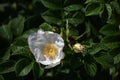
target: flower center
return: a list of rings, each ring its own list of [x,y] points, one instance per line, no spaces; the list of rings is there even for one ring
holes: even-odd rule
[[[43,51],[44,55],[49,58],[53,58],[57,55],[58,51],[57,46],[56,48],[55,44],[51,43],[52,44],[46,44]]]

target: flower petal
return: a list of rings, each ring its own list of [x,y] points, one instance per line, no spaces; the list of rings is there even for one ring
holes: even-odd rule
[[[60,62],[60,61],[54,64],[51,64],[45,67],[45,69],[48,69],[56,66],[61,63]]]

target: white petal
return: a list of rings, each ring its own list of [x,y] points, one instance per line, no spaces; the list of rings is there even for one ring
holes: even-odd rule
[[[40,50],[41,49],[36,48],[33,54],[34,54],[35,58],[37,62],[41,61],[45,61],[46,59]]]
[[[55,39],[55,43],[58,47],[59,48],[63,48],[65,44],[64,45],[64,41],[58,34],[56,41]]]
[[[59,58],[62,59],[65,57],[64,51],[63,53],[62,50],[59,54]]]
[[[38,30],[39,35],[40,34],[44,34],[45,32],[44,31],[40,29],[41,30]]]
[[[60,65],[60,62],[56,62],[58,63],[51,64],[45,67],[45,69],[47,69],[57,66],[59,63]]]

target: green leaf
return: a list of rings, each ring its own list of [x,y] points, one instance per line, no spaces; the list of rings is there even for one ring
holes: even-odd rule
[[[81,9],[82,8],[81,4],[73,4],[71,5],[70,5],[64,8],[64,10],[69,11],[76,11]]]
[[[0,27],[0,37],[4,38],[8,40],[12,40],[13,35],[12,34],[10,27],[6,25],[4,25]]]
[[[4,74],[7,73],[15,71],[14,70],[14,68],[15,62],[11,60],[7,61],[6,61],[0,64],[0,74]]]
[[[43,23],[38,27],[41,29],[45,31],[52,31],[53,30],[51,25],[47,23]]]
[[[10,49],[8,49],[5,53],[2,58],[2,60],[8,60],[10,57]]]
[[[4,12],[5,11],[5,7],[9,6],[9,4],[7,3],[3,3],[1,4],[0,5],[0,12]]]
[[[114,49],[119,47],[120,45],[120,37],[118,36],[113,36],[115,37],[106,36],[108,37],[104,37],[101,41],[100,44],[103,44],[103,49],[105,50],[110,49]]]
[[[113,60],[112,56],[106,53],[99,53],[100,55],[99,56],[95,56],[94,58],[96,61],[97,62],[100,64],[102,64],[100,65],[104,68],[110,68],[113,64]]]
[[[97,67],[95,63],[91,63],[91,64],[86,63],[84,66],[85,70],[89,76],[90,75],[92,77],[94,77],[95,76],[97,71]]]
[[[110,75],[114,75],[116,71],[115,67],[111,67],[109,70]]]
[[[11,46],[12,54],[11,53],[12,57],[14,55],[22,55],[28,58],[32,57],[31,56],[31,53],[29,47],[27,46]]]
[[[0,80],[4,80],[4,78],[1,74],[0,76]]]
[[[87,5],[85,11],[86,9],[85,14],[87,16],[97,15],[101,13],[103,6],[102,4],[96,3],[91,3],[93,4],[89,4]]]
[[[61,20],[59,18],[48,16],[42,16],[44,20],[50,23],[53,23],[59,25],[61,24]]]
[[[22,36],[23,38],[28,39],[29,35],[30,35],[37,32],[39,30],[36,28],[32,28],[32,29],[25,31]]]
[[[71,28],[70,31],[70,35],[73,36],[78,36],[79,35],[79,31],[74,28]]]
[[[17,46],[27,46],[28,44],[27,39],[21,36],[19,37],[18,37],[15,39],[11,45],[12,47],[12,45]]]
[[[59,25],[63,24],[62,23],[62,20],[60,18],[60,13],[55,11],[51,11],[49,10],[45,12],[42,14],[42,17],[45,21],[49,23],[53,23]]]
[[[114,8],[117,13],[120,14],[120,6],[118,2],[116,1],[111,1],[112,8]]]
[[[68,22],[76,26],[80,24],[81,22],[80,23],[81,19],[79,18],[68,18]]]
[[[40,64],[35,62],[34,64],[33,71],[33,75],[37,78],[41,77],[43,75],[44,71],[44,70],[40,65]]]
[[[116,64],[120,62],[120,53],[118,54],[114,57],[114,64]]]
[[[83,14],[81,13],[83,12],[74,12],[76,13],[72,14],[72,16],[68,16],[67,19],[68,19],[68,23],[73,24],[71,25],[77,26],[85,21],[83,20],[85,19]]]
[[[54,0],[41,0],[42,3],[46,8],[53,9],[53,10],[58,10],[61,9],[62,5],[61,5],[62,4],[61,1],[60,2],[57,2],[57,1],[59,1],[59,0],[57,0],[56,2]],[[56,2],[57,2],[57,3]]]
[[[108,12],[108,19],[110,19],[112,15],[112,9],[110,4],[105,4],[106,8]]]
[[[100,33],[101,33],[108,36],[115,36],[120,35],[120,31],[118,26],[113,25],[109,24],[106,25],[105,25],[100,29]]]
[[[24,27],[25,18],[21,16],[19,16],[13,19],[9,22],[8,26],[10,26],[12,31],[14,32],[12,33],[16,36],[20,36],[22,34]]]
[[[94,44],[92,48],[89,52],[89,54],[94,55],[100,51],[101,50],[102,50],[104,45],[102,44],[96,44],[95,46]]]
[[[85,4],[92,3],[97,3],[101,1],[102,0],[86,0],[85,3]]]
[[[31,62],[26,59],[22,59],[18,61],[15,66],[15,71],[18,76],[25,76],[32,70],[33,66],[33,62]]]

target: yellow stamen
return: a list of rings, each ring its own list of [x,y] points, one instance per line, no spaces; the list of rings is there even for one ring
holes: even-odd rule
[[[56,48],[55,44],[51,43],[52,44],[46,44],[43,50],[44,55],[49,58],[53,58],[57,55],[58,51],[57,46]]]

